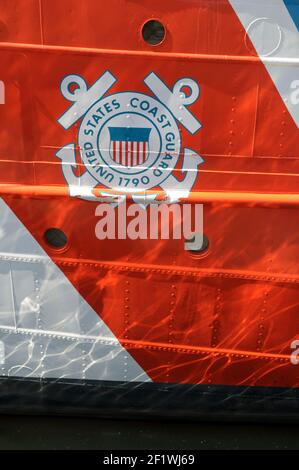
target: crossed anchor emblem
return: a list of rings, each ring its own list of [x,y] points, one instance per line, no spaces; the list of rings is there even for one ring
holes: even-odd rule
[[[61,83],[61,94],[73,104],[58,118],[58,123],[66,130],[70,129],[74,124],[81,120],[78,136],[80,155],[86,171],[78,177],[78,165],[76,157],[76,143],[70,143],[59,150],[56,155],[61,161],[63,175],[69,187],[69,195],[89,200],[107,201],[116,205],[130,195],[134,201],[145,207],[151,202],[160,202],[155,191],[148,195],[148,190],[159,187],[165,192],[167,202],[177,201],[182,197],[187,197],[197,178],[199,165],[205,160],[190,148],[181,149],[181,138],[179,125],[183,126],[189,133],[194,134],[201,128],[201,124],[187,108],[199,98],[200,90],[198,85],[192,78],[182,78],[175,82],[172,91],[153,71],[145,77],[144,82],[154,96],[136,92],[120,92],[113,94],[106,94],[116,82],[116,78],[108,70],[89,87],[81,76],[72,74],[64,78]],[[181,170],[183,178],[179,180],[172,174],[181,153],[183,155]],[[101,190],[95,191],[97,185],[101,185]]]

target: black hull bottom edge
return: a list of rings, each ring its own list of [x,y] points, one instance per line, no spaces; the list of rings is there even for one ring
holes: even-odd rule
[[[192,419],[228,421],[299,422],[299,389],[263,387],[228,386],[218,385],[193,385],[173,384],[102,381],[84,381],[69,379],[52,379],[1,377],[0,382],[0,412],[12,414],[57,414],[73,416],[95,416],[115,418],[135,418],[150,419],[163,417],[173,419]]]

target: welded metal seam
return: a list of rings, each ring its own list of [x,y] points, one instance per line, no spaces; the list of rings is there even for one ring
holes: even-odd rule
[[[181,276],[201,278],[219,278],[238,279],[242,280],[291,284],[299,284],[299,275],[294,274],[293,277],[282,276],[278,273],[274,273],[270,275],[266,275],[261,272],[258,272],[254,274],[247,273],[227,272],[221,270],[211,271],[186,267],[182,267],[179,269],[174,269],[167,267],[139,266],[134,265],[129,263],[120,265],[112,262],[101,262],[85,260],[69,260],[65,261],[61,259],[56,258],[54,262],[58,265],[68,267],[76,267],[81,266],[99,269],[123,272],[132,272],[149,273],[174,276]],[[29,257],[22,255],[18,256],[12,255],[14,256],[0,254],[0,260],[31,263],[42,263],[51,264],[52,260],[46,257]]]

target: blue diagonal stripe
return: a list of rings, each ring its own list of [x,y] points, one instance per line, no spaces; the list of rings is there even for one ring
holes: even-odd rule
[[[299,0],[283,0],[298,30],[299,32]]]

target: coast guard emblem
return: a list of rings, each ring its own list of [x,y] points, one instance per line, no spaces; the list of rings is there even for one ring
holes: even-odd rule
[[[89,89],[84,79],[77,75],[69,75],[62,80],[61,91],[64,97],[74,104],[58,119],[59,124],[66,130],[81,119],[78,135],[78,145],[71,143],[59,150],[56,155],[61,160],[63,174],[69,186],[70,195],[92,200],[109,199],[113,202],[130,194],[135,201],[145,205],[154,200],[158,194],[145,195],[146,191],[153,188],[161,188],[170,202],[187,196],[196,180],[198,166],[204,161],[197,153],[188,148],[182,149],[181,137],[178,125],[182,125],[193,135],[202,126],[186,107],[195,102],[199,96],[199,86],[194,80],[187,78],[178,80],[171,91],[155,73],[151,73],[143,80],[155,97],[138,92],[126,91],[113,94],[106,94],[116,81],[115,77],[107,70]],[[178,162],[180,155],[184,155],[181,168],[185,178],[178,180],[172,173]],[[76,146],[80,148],[80,157],[86,171],[78,177],[77,167]],[[187,87],[188,95],[183,92]],[[100,187],[99,191],[95,191],[96,186]],[[105,188],[109,188],[109,193],[105,192]]]

